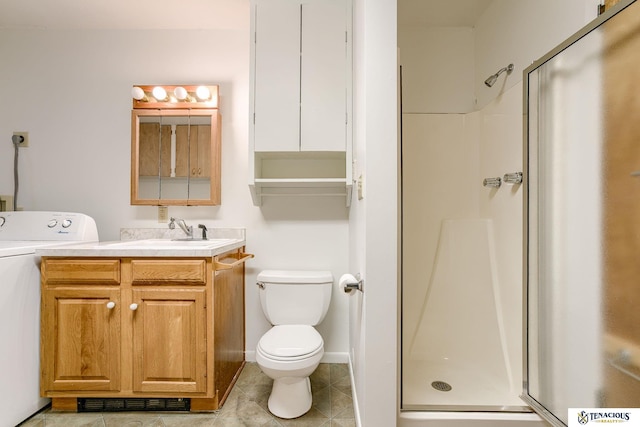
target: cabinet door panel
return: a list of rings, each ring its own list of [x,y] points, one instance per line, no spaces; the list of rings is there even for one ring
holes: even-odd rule
[[[133,390],[139,392],[206,392],[206,331],[205,290],[157,290],[133,289],[133,302],[138,304],[137,310],[132,313],[133,321],[133,353],[134,357]]]
[[[344,0],[316,0],[302,4],[302,49],[301,74],[301,151],[344,151],[346,147],[346,79],[347,73],[346,28],[346,8]]]
[[[42,343],[42,360],[43,370],[42,387],[44,391],[94,390],[99,391],[119,390],[120,384],[120,289],[57,289],[45,289],[43,296]],[[106,304],[110,302],[116,303],[110,310]]]
[[[254,88],[254,107],[255,115],[254,151],[298,151],[300,147],[299,139],[300,97],[300,4],[289,0],[260,1],[256,6],[255,28],[256,36]]]

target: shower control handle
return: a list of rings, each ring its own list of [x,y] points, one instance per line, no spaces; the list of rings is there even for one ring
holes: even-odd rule
[[[502,181],[500,177],[492,177],[490,178],[485,178],[483,181],[483,186],[488,187],[498,188],[502,185]]]
[[[521,184],[523,179],[523,173],[521,172],[516,172],[512,173],[508,173],[503,176],[503,180],[505,183],[512,184]]]

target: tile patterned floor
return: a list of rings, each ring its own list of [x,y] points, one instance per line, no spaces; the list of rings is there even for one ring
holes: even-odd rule
[[[300,418],[285,420],[274,416],[267,410],[267,402],[273,381],[262,373],[256,363],[247,363],[231,393],[221,409],[213,413],[122,412],[88,413],[54,413],[48,409],[35,415],[19,427],[181,427],[347,427],[355,427],[349,371],[347,364],[321,364],[311,377],[313,404],[311,410]]]

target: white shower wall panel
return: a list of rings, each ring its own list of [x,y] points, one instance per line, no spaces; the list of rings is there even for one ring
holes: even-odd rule
[[[523,193],[522,185],[503,184],[499,190],[482,189],[480,193],[480,217],[491,218],[493,222],[497,274],[499,281],[499,298],[503,303],[501,308],[503,317],[508,320],[504,325],[510,369],[514,374],[514,381],[511,386],[517,394],[520,390],[522,366],[522,256],[523,215],[522,213]],[[521,172],[523,155],[522,148],[523,135],[522,112],[522,84],[518,83],[481,110],[479,165],[481,177],[502,176],[506,173]]]
[[[465,129],[465,114],[404,114],[403,119],[403,151],[402,155],[403,169],[404,228],[403,249],[404,269],[403,314],[404,318],[403,343],[407,345],[414,332],[419,319],[429,280],[432,274],[442,219],[448,218],[478,218],[478,145],[476,139],[470,138]]]

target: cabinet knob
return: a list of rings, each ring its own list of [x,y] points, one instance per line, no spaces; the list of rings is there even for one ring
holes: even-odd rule
[[[133,303],[128,307],[133,311],[137,310],[138,306],[138,304],[134,303]]]
[[[112,309],[115,307],[116,303],[112,301],[109,301],[106,305],[107,308],[111,310]]]
[[[194,167],[192,170],[192,175],[195,176],[196,174],[196,170]]]

